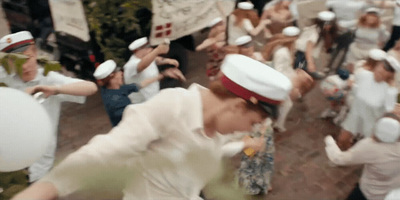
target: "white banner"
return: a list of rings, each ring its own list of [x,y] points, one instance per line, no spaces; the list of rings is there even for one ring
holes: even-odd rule
[[[63,32],[70,35],[74,36],[86,42],[90,39],[88,26],[83,6],[81,0],[49,0],[49,3],[55,31],[59,32]]]
[[[174,40],[183,36],[191,34],[204,28],[214,19],[217,17],[225,17],[233,11],[236,1],[234,0],[152,0],[153,11],[152,24],[152,28],[150,38],[150,45],[157,45],[163,42],[165,37],[171,40]]]

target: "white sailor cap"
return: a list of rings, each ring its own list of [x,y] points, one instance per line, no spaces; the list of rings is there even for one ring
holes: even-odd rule
[[[396,58],[392,57],[394,56],[387,55],[385,59],[390,66],[391,67],[397,72],[400,72],[400,65]]]
[[[93,75],[97,80],[99,80],[103,79],[107,77],[112,73],[113,73],[116,68],[116,63],[112,60],[107,60],[99,65],[96,69]]]
[[[375,127],[375,136],[381,141],[387,143],[391,143],[395,142],[399,139],[400,133],[400,123],[395,119],[388,117],[384,117],[380,119],[379,119],[376,124]]]
[[[0,39],[0,51],[9,53],[12,52],[21,52],[25,51],[28,46],[32,44],[34,44],[34,39],[30,32],[28,31],[21,31],[16,33],[10,34],[5,36]]]
[[[241,2],[239,3],[238,4],[238,8],[240,9],[247,10],[251,10],[255,7],[254,6],[252,3],[248,2]]]
[[[258,100],[258,102],[272,117],[276,118],[278,114],[278,105],[287,98],[292,88],[292,83],[286,76],[265,64],[243,55],[235,54],[228,54],[225,58],[221,66],[222,75],[221,80],[222,84],[232,93],[246,100],[252,101],[254,99]]]
[[[331,21],[335,19],[335,13],[334,13],[330,11],[322,11],[318,13],[318,19],[322,20],[323,21]]]
[[[386,59],[387,55],[388,54],[384,51],[380,49],[372,49],[370,50],[369,51],[369,58],[370,58],[377,61],[382,61]]]
[[[211,28],[212,27],[222,21],[222,18],[220,17],[216,17],[218,18],[213,19],[208,26],[209,27]]]
[[[148,44],[148,40],[147,37],[144,37],[137,39],[130,44],[128,48],[129,48],[130,51],[132,51],[144,46],[144,45]]]
[[[370,7],[366,9],[365,8],[365,13],[373,13],[377,15],[381,15],[382,11],[378,8],[374,7]]]
[[[242,36],[236,39],[235,41],[235,45],[239,46],[244,45],[245,45],[251,42],[252,40],[251,36],[247,35],[243,35],[245,36]]]
[[[289,26],[287,27],[282,30],[282,34],[286,36],[295,37],[293,36],[298,36],[300,32],[300,29],[294,26]]]

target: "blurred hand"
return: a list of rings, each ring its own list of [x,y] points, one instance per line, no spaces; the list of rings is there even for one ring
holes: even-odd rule
[[[164,54],[168,53],[169,49],[169,45],[167,44],[163,44],[165,43],[158,45],[156,48],[156,49],[158,53],[158,55]]]
[[[162,73],[165,77],[167,77],[179,80],[183,82],[187,81],[186,80],[185,76],[182,73],[179,69],[175,68],[167,68],[169,69],[165,69]]]
[[[251,148],[256,152],[262,151],[265,147],[265,141],[264,136],[253,138],[249,136],[246,135],[243,139],[243,141],[245,144],[245,148]]]
[[[167,64],[172,65],[176,67],[180,66],[179,65],[179,62],[177,60],[173,59],[165,58],[163,62],[165,63],[163,64]]]
[[[39,86],[30,87],[25,89],[25,92],[31,95],[36,93],[39,92],[43,92],[46,98],[52,95],[56,95],[59,94],[59,87],[57,86],[53,86],[37,85]]]

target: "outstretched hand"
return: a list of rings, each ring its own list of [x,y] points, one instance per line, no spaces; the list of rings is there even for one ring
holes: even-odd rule
[[[165,77],[167,77],[179,80],[183,82],[187,81],[186,80],[185,76],[182,73],[178,68],[167,68],[169,69],[165,69],[162,73]]]
[[[31,95],[36,93],[39,92],[43,92],[46,98],[52,95],[56,95],[59,94],[59,87],[57,86],[51,86],[40,85],[31,87],[25,89],[25,92]]]

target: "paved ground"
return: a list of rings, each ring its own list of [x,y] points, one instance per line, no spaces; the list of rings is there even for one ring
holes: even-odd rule
[[[328,120],[322,120],[317,117],[327,104],[316,86],[301,102],[296,102],[288,118],[286,132],[275,134],[276,149],[275,162],[275,171],[272,183],[273,190],[266,196],[249,197],[249,199],[290,200],[336,200],[344,199],[357,181],[361,173],[360,166],[350,167],[332,167],[327,160],[324,150],[323,138],[327,135],[336,135],[340,129]],[[104,109],[99,92],[87,99],[86,103],[82,105],[69,103],[63,104],[60,121],[57,156],[59,160],[89,141],[94,135],[108,132],[111,126]],[[183,86],[185,87],[194,81],[207,86],[207,80],[204,73],[204,62],[206,57],[204,53],[189,52],[190,65],[187,73],[188,82]],[[121,194],[117,191],[111,192],[106,186],[102,191],[79,193],[61,199],[67,200],[92,199],[118,199]],[[0,31],[1,37],[9,32],[5,22],[0,19]],[[325,59],[321,58],[320,63],[324,63]],[[198,38],[205,37],[201,34]]]

